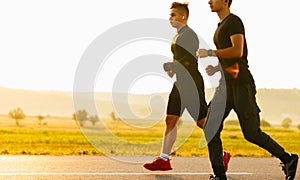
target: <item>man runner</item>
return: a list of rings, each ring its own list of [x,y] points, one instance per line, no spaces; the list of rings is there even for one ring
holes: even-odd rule
[[[152,171],[161,170],[172,170],[169,157],[172,148],[177,136],[177,124],[184,110],[187,109],[190,114],[196,122],[199,127],[203,128],[203,127],[207,113],[207,104],[205,99],[204,84],[203,79],[198,69],[198,65],[196,53],[199,47],[199,40],[196,34],[187,24],[189,14],[188,3],[182,3],[174,2],[171,6],[170,18],[169,18],[171,26],[177,29],[177,33],[173,39],[171,46],[174,61],[169,63],[164,63],[164,68],[170,77],[173,77],[176,72],[176,78],[177,78],[169,97],[167,109],[166,124],[166,129],[165,129],[161,155],[154,160],[153,162],[144,164],[145,168]],[[227,171],[227,168],[230,157],[229,153],[224,152],[224,163]]]
[[[219,122],[220,126],[215,134],[208,143],[208,147],[212,166],[215,176],[212,176],[211,179],[218,180],[227,180],[222,159],[222,142],[220,136],[223,126],[223,122],[224,120],[232,109],[237,113],[241,128],[244,135],[245,139],[263,148],[282,161],[284,171],[286,180],[294,180],[297,168],[298,156],[299,155],[286,153],[283,148],[268,135],[260,130],[260,119],[259,114],[260,110],[257,105],[255,96],[256,92],[256,87],[252,76],[248,68],[247,53],[248,55],[244,26],[240,18],[230,12],[230,6],[233,0],[209,0],[209,4],[212,12],[216,12],[218,14],[220,21],[214,35],[214,40],[217,50],[213,50],[199,49],[198,54],[199,58],[204,58],[208,56],[218,57],[219,61],[219,65],[215,67],[210,65],[206,69],[207,75],[212,76],[222,68],[224,74],[220,81],[219,90],[217,89],[211,104],[213,107],[214,101],[218,101],[223,96],[227,96],[226,101],[225,112],[218,111],[211,111],[208,115],[207,124],[211,122]],[[215,118],[210,118],[210,114],[215,114],[217,113],[222,113],[223,118],[219,119]],[[204,132],[207,134],[211,133],[211,130],[206,126]],[[222,88],[226,87],[226,91],[224,94],[220,94]]]

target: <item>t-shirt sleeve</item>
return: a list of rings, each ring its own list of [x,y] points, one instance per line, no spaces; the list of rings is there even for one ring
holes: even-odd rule
[[[237,34],[243,34],[243,35],[245,34],[244,27],[243,23],[242,23],[241,19],[236,16],[234,16],[230,21],[229,25],[228,28],[229,26],[228,32],[229,30],[229,35],[231,36]]]
[[[189,53],[194,56],[196,55],[196,51],[198,50],[199,46],[199,41],[197,35],[193,33],[188,31],[188,32],[183,33],[178,42],[176,43],[184,49]]]

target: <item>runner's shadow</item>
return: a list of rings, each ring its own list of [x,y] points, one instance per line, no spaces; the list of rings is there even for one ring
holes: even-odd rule
[[[184,178],[172,176],[166,175],[156,175],[155,178],[156,176],[156,180],[184,180]]]

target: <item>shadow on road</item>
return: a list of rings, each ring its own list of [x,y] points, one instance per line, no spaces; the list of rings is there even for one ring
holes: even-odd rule
[[[184,180],[184,178],[174,176],[166,175],[157,175],[155,176],[156,180]]]

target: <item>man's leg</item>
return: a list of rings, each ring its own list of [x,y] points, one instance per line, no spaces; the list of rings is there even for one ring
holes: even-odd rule
[[[238,116],[239,120],[245,139],[261,147],[269,152],[273,155],[281,160],[285,164],[290,163],[293,159],[291,155],[284,151],[284,148],[282,147],[268,135],[260,129],[260,118],[259,113],[260,111],[257,105],[255,97],[256,92],[254,84],[250,84],[246,85],[236,85],[234,92],[234,98],[235,110]],[[290,166],[296,166],[292,162]],[[298,158],[294,155],[297,160]],[[287,174],[288,177],[288,173]]]
[[[238,116],[239,120],[245,139],[265,149],[275,156],[280,158],[285,156],[285,152],[283,148],[278,144],[269,136],[265,133],[261,131],[260,126],[260,120],[259,113],[260,111],[256,103],[255,94],[256,92],[252,84],[247,84],[243,85],[236,85],[233,92],[234,96],[234,109]]]
[[[228,166],[231,156],[229,152],[223,151],[223,157],[224,169],[226,173],[228,169]],[[206,118],[202,118],[204,119],[199,120],[198,119],[196,123],[199,128],[203,129],[206,121]]]
[[[206,118],[202,118],[204,119],[199,120],[198,119],[196,123],[199,128],[204,129],[204,125],[206,120]]]
[[[209,142],[208,143],[209,156],[213,170],[215,175],[221,179],[226,179],[224,163],[223,162],[223,157],[222,142],[220,137],[220,133],[223,127],[220,127],[220,129],[216,134],[213,139]]]
[[[220,134],[223,128],[223,123],[224,119],[228,116],[232,108],[232,102],[231,87],[227,86],[225,91],[221,89],[217,90],[211,103],[206,125],[203,127],[205,127],[205,131],[206,133],[210,133],[213,131],[207,128],[215,128],[215,127],[210,126],[208,121],[210,121],[214,122],[213,124],[217,125],[220,127],[216,127],[218,130],[210,141],[208,141],[208,145],[209,155],[212,167],[215,175],[221,179],[226,179],[223,157],[222,140],[221,142]],[[221,114],[220,115],[221,119],[216,119],[209,116],[213,113]],[[222,104],[222,99],[223,97],[227,97],[226,99],[226,103]],[[221,121],[220,124],[215,122],[220,121]],[[218,107],[220,106],[227,106],[225,107]],[[216,118],[219,116],[215,116]],[[220,87],[223,88],[225,87]]]
[[[177,124],[179,120],[180,117],[176,115],[167,115],[166,120],[166,126],[164,134],[162,150],[162,153],[165,154],[169,155],[171,152],[173,146],[175,142],[177,135]]]
[[[164,171],[168,170],[172,170],[172,168],[170,162],[169,156],[171,152],[173,146],[175,142],[177,135],[177,124],[180,117],[181,116],[173,115],[167,115],[166,120],[166,126],[164,134],[162,147],[162,151],[161,155],[149,163],[145,163],[144,166],[147,169],[153,171],[160,170]]]
[[[223,128],[223,123],[226,118],[229,114],[231,110],[231,109],[228,103],[227,107],[228,106],[225,110],[223,119],[218,131],[212,139],[208,144],[209,155],[212,167],[215,175],[221,179],[226,179],[226,172],[228,169],[228,165],[230,157],[228,159],[228,155],[230,156],[228,153],[223,151],[222,142],[220,136],[220,134]],[[209,112],[212,113],[219,113],[217,112]]]
[[[174,84],[173,88],[169,96],[169,98],[167,110],[167,114],[165,122],[166,122],[166,126],[164,134],[162,148],[162,152],[160,156],[156,158],[153,162],[149,163],[145,163],[144,166],[146,169],[154,171],[157,170],[171,170],[172,168],[170,162],[169,156],[171,152],[172,148],[177,136],[177,124],[179,120],[180,116],[182,112],[181,101],[179,92],[175,84]]]

